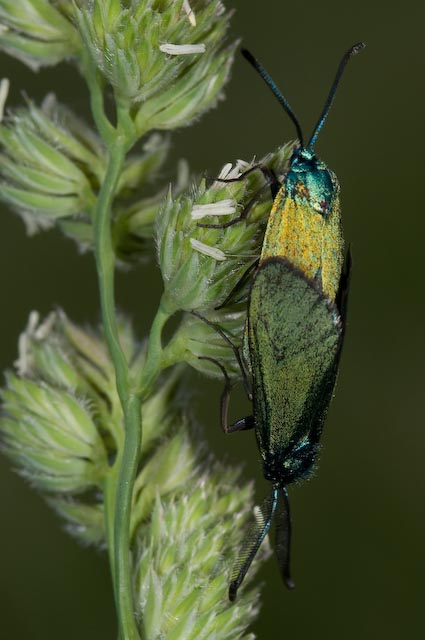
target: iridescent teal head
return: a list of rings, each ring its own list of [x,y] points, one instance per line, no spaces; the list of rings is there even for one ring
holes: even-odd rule
[[[326,216],[331,213],[335,199],[339,193],[339,183],[333,171],[329,169],[327,165],[317,157],[313,149],[301,147],[296,147],[293,152],[289,165],[285,180],[286,193],[294,200],[302,203],[303,201],[307,202],[312,209],[323,216]]]
[[[365,44],[361,42],[352,46],[343,56],[338,67],[335,78],[320,116],[307,145],[305,143],[301,127],[298,120],[284,95],[280,91],[270,76],[264,68],[249,51],[243,48],[242,53],[245,57],[261,76],[291,119],[295,126],[300,146],[294,152],[290,164],[307,165],[309,162],[313,169],[317,168],[314,162],[321,163],[317,159],[314,150],[314,146],[319,133],[323,126],[333,102],[339,82],[346,65],[350,59],[352,57],[364,49]]]

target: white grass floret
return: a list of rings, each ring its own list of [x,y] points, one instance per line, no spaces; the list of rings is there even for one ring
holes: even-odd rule
[[[159,46],[161,52],[171,55],[187,55],[192,54],[205,53],[206,49],[205,44],[189,44],[179,45],[170,43],[166,43]]]
[[[190,22],[192,26],[196,26],[196,19],[195,14],[189,3],[189,0],[184,0],[183,5],[183,7],[187,14]]]
[[[10,82],[8,78],[3,78],[0,82],[0,123],[3,120],[5,104],[8,96],[10,86]]]
[[[223,251],[219,249],[203,243],[195,239],[190,238],[190,242],[192,247],[197,251],[209,257],[211,257],[218,261],[226,261],[226,256]]]
[[[221,216],[233,214],[236,212],[236,202],[232,199],[225,199],[213,203],[205,204],[198,204],[193,206],[191,214],[192,219],[197,220],[201,219],[207,216]]]

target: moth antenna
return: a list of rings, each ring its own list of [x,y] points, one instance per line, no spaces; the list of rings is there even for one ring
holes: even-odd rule
[[[336,75],[330,90],[321,114],[314,129],[308,145],[309,150],[313,148],[319,134],[325,122],[335,97],[336,92],[341,78],[348,62],[354,55],[356,55],[364,49],[366,45],[363,41],[352,46],[343,56],[339,64]]]
[[[302,131],[299,122],[287,100],[280,91],[277,86],[268,73],[258,60],[246,49],[242,49],[241,52],[245,58],[259,74],[275,96],[294,124],[297,132],[297,136],[299,140],[301,147],[304,148],[304,143]]]
[[[249,532],[248,536],[245,540],[232,572],[231,582],[229,588],[229,600],[233,602],[236,598],[237,592],[263,541],[269,530],[272,519],[275,512],[278,500],[278,490],[274,485],[270,496],[266,498],[261,507],[257,513],[257,522],[253,529]]]
[[[290,566],[291,544],[291,519],[288,493],[285,487],[281,489],[280,504],[278,507],[276,517],[275,544],[275,551],[278,559],[281,575],[288,589],[293,589],[295,586],[291,576]]]

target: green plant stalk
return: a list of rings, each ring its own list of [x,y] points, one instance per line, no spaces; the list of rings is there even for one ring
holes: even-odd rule
[[[150,330],[148,343],[147,347],[146,358],[137,389],[142,401],[145,401],[149,395],[153,385],[160,372],[164,367],[163,357],[162,336],[162,331],[164,326],[173,313],[167,310],[161,301]]]
[[[113,530],[111,536],[110,507],[108,510],[108,540],[113,545],[109,553],[114,556],[111,565],[113,583],[120,631],[118,636],[124,640],[140,640],[134,616],[134,611],[129,542],[129,535],[132,493],[139,455],[141,438],[141,423],[140,396],[131,391],[128,365],[119,341],[117,321],[115,311],[114,286],[115,256],[111,234],[111,208],[117,185],[124,163],[127,146],[125,139],[117,133],[116,138],[108,147],[109,153],[107,169],[98,198],[94,218],[95,254],[98,277],[102,319],[105,337],[115,370],[117,389],[124,415],[125,436],[124,447],[117,457],[111,479],[116,480],[115,500]],[[118,478],[114,473],[118,468]]]
[[[83,68],[85,71],[85,76],[89,90],[91,109],[96,126],[102,138],[106,144],[110,141],[114,139],[115,130],[105,113],[104,107],[103,86],[103,81],[87,55],[86,56],[83,51]]]
[[[141,405],[140,396],[131,392],[124,409],[125,440],[122,455],[118,457],[115,463],[118,467],[118,477],[116,485],[114,520],[114,556],[115,594],[119,623],[119,639],[124,640],[139,640],[139,636],[134,615],[133,589],[132,582],[130,540],[130,525],[133,491],[135,479],[138,467],[141,439]]]
[[[115,546],[114,523],[118,469],[120,462],[117,457],[114,464],[111,468],[105,480],[103,488],[104,504],[104,522],[107,545],[114,595],[115,599],[115,584],[116,580],[115,561]]]

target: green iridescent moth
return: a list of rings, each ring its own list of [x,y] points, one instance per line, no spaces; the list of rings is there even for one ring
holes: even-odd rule
[[[233,571],[228,596],[233,600],[275,516],[276,524],[275,549],[284,581],[290,589],[294,586],[290,574],[290,548],[291,526],[287,485],[303,480],[311,474],[320,446],[320,438],[336,379],[344,332],[350,261],[348,253],[343,269],[343,246],[339,202],[339,186],[336,176],[315,154],[313,146],[327,116],[343,71],[349,59],[364,48],[364,43],[356,44],[343,56],[324,108],[308,144],[304,146],[300,125],[288,103],[265,70],[249,52],[243,51],[244,55],[260,74],[294,122],[299,136],[300,147],[295,147],[283,185],[277,184],[273,173],[259,165],[271,185],[274,198],[261,253],[250,289],[242,356],[218,326],[212,325],[235,351],[253,407],[253,415],[229,425],[227,416],[231,385],[227,373],[220,363],[210,358],[222,371],[226,381],[221,403],[221,426],[226,433],[254,428],[263,464],[264,477],[272,484],[271,493],[257,512],[257,522],[243,545]],[[215,227],[232,225],[247,216],[246,209],[237,219],[221,225],[200,225]],[[231,294],[221,306],[228,304]]]

